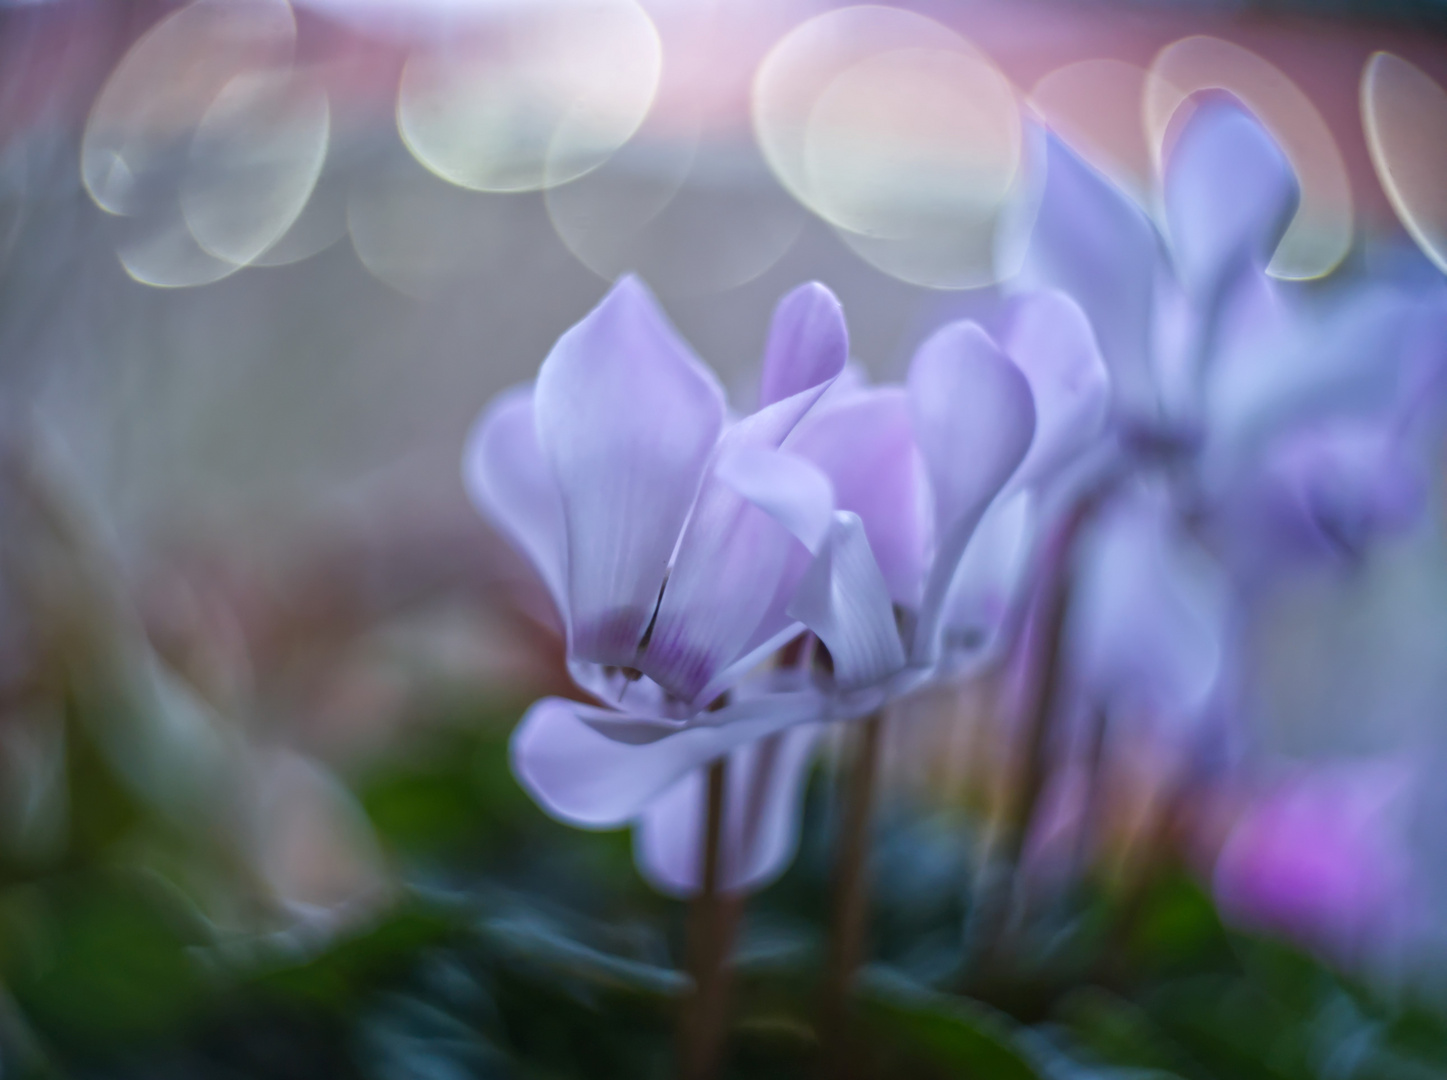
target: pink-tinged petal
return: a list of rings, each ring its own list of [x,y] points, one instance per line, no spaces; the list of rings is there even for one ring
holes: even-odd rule
[[[1185,284],[1197,297],[1214,297],[1229,278],[1251,269],[1265,269],[1297,208],[1299,188],[1290,163],[1265,128],[1240,106],[1222,101],[1201,103],[1187,122],[1165,168],[1164,203],[1176,265]]]
[[[796,534],[819,541],[827,531],[832,501],[827,477],[804,459],[742,441],[737,427],[727,435],[686,530],[646,646],[637,667],[682,700],[703,708],[709,701],[697,699],[707,690],[713,694],[718,674],[749,650],[750,643],[774,637],[791,622],[776,601],[788,577],[797,578],[801,543]],[[740,493],[740,482],[751,490]]]
[[[720,878],[720,888],[729,893],[749,892],[766,886],[785,870],[797,852],[803,799],[809,764],[821,730],[818,725],[805,725],[756,741],[733,751],[727,758]],[[661,892],[682,898],[698,894],[702,886],[703,839],[707,794],[707,768],[694,770],[651,803],[639,818],[634,837],[635,860],[644,876]]]
[[[1124,193],[1052,136],[1048,139],[1045,185],[1020,280],[1029,288],[1059,287],[1075,299],[1088,316],[1111,374],[1112,388],[1117,404],[1129,413],[1153,418],[1158,408],[1150,371],[1151,335],[1156,277],[1161,260],[1159,237],[1147,216]]]
[[[1416,784],[1413,769],[1395,761],[1344,762],[1300,772],[1253,799],[1238,817],[1216,861],[1211,885],[1223,914],[1233,923],[1280,933],[1333,954],[1338,961],[1360,961],[1368,951],[1402,942],[1422,929],[1423,895],[1411,848],[1409,811]]]
[[[540,369],[534,398],[539,441],[558,481],[566,523],[572,649],[577,657],[602,664],[630,666],[654,611],[667,568],[723,423],[723,396],[715,380],[668,323],[651,295],[636,278],[626,277],[615,286],[595,310],[561,337]]]
[[[1008,326],[1001,340],[1006,352],[1027,377],[1036,409],[1036,429],[1030,449],[1020,468],[1018,483],[1044,484],[1100,433],[1109,406],[1110,382],[1093,331],[1082,309],[1069,297],[1055,290],[1023,296],[1012,305]]]
[[[782,299],[775,310],[764,355],[759,404],[764,407],[827,384],[840,374],[848,358],[848,334],[841,305],[833,293],[820,283],[812,282],[796,288]]]
[[[815,693],[792,693],[740,701],[690,724],[625,714],[556,697],[534,703],[513,734],[510,747],[513,771],[521,784],[549,815],[574,825],[591,828],[612,828],[633,820],[657,797],[690,771],[745,744],[799,724],[820,720],[821,701]]]
[[[920,347],[912,362],[908,378],[908,394],[915,435],[924,458],[934,497],[937,552],[925,588],[915,640],[915,658],[922,661],[933,655],[942,604],[968,542],[985,510],[1026,457],[1036,430],[1036,412],[1029,382],[1021,371],[975,322],[957,322],[940,329]]]
[[[463,452],[463,480],[473,503],[532,563],[546,585],[566,623],[567,603],[567,567],[562,506],[557,487],[538,444],[534,422],[532,387],[518,387],[500,394],[474,425]]]
[[[874,557],[862,522],[857,514],[836,511],[828,539],[806,571],[788,613],[810,628],[830,652],[836,685],[846,691],[879,683],[904,667],[905,657],[888,588]]]
[[[928,546],[925,477],[912,426],[907,398],[899,388],[859,389],[833,404],[825,402],[803,419],[785,446],[788,450],[817,464],[834,486],[834,508],[858,514],[893,601],[911,609],[918,606]]]

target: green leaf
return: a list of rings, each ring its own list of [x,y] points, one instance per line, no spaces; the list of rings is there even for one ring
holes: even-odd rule
[[[78,1049],[95,1049],[116,1043],[156,1038],[171,1031],[195,1014],[205,999],[206,985],[187,948],[196,941],[177,912],[171,910],[164,897],[127,880],[103,875],[88,875],[44,888],[41,905],[6,906],[8,916],[3,922],[5,935],[25,934],[24,948],[12,953],[11,980],[16,999],[33,1024],[55,1045]]]
[[[857,1000],[866,1019],[876,1031],[895,1042],[905,1044],[958,1074],[988,1080],[1039,1080],[1040,1076],[1016,1041],[1011,1020],[974,1000],[935,993],[882,968],[869,968],[861,975]]]
[[[1166,1037],[1145,1011],[1132,1002],[1099,987],[1082,987],[1067,994],[1056,1007],[1055,1017],[1064,1024],[1079,1044],[1100,1060],[1113,1066],[1198,1074],[1181,1048]]]
[[[596,994],[620,994],[665,1002],[680,1000],[692,984],[683,972],[602,951],[566,935],[555,926],[540,919],[521,916],[499,916],[484,920],[477,928],[477,936],[490,956],[516,973],[527,974],[534,982],[545,983],[576,999],[590,999]]]
[[[1224,954],[1227,949],[1227,938],[1211,898],[1195,881],[1184,875],[1175,875],[1158,882],[1144,897],[1131,929],[1129,945],[1133,960],[1149,969],[1211,963],[1214,954]]]
[[[406,970],[422,950],[459,933],[461,923],[452,913],[418,903],[401,906],[370,927],[336,942],[319,955],[296,965],[274,968],[255,981],[261,990],[313,1005],[340,1011],[348,1008],[379,983]]]

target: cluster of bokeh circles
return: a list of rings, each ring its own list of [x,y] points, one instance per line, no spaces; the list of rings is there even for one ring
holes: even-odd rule
[[[1302,180],[1302,202],[1270,268],[1280,278],[1309,279],[1329,274],[1350,253],[1358,225],[1347,167],[1333,132],[1311,100],[1278,66],[1238,44],[1203,35],[1177,39],[1144,68],[1115,59],[1078,59],[1021,88],[959,30],[905,9],[872,5],[842,6],[785,28],[738,73],[743,123],[720,121],[719,93],[635,0],[487,6],[409,36],[394,91],[396,132],[379,150],[374,115],[352,101],[361,57],[299,54],[297,15],[285,0],[198,0],[167,15],[131,46],[94,100],[81,147],[81,177],[93,200],[115,220],[115,252],[132,279],[159,287],[207,285],[242,269],[295,263],[348,238],[363,267],[403,292],[423,296],[471,262],[492,258],[523,193],[539,196],[556,236],[580,262],[606,280],[636,268],[666,291],[715,292],[741,285],[775,265],[815,216],[861,259],[902,282],[942,289],[977,288],[1009,274],[1040,185],[1041,131],[1048,126],[1153,213],[1163,152],[1201,91],[1226,90],[1256,112],[1284,147]],[[1408,60],[1379,51],[1361,73],[1361,121],[1377,176],[1405,228],[1439,267],[1447,263],[1447,92]],[[744,209],[722,224],[721,203]]]

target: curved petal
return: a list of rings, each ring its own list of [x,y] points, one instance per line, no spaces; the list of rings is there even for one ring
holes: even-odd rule
[[[733,751],[727,759],[720,885],[723,891],[734,893],[758,890],[777,878],[788,866],[797,850],[804,790],[812,754],[822,729],[817,725],[803,725],[754,742]],[[680,897],[696,895],[702,887],[703,856],[702,843],[707,794],[707,769],[694,770],[648,805],[638,820],[634,836],[635,861],[645,878],[663,893]]]
[[[801,551],[794,529],[809,538],[827,533],[831,500],[827,478],[802,458],[731,439],[737,430],[729,432],[686,530],[637,667],[678,697],[701,708],[709,702],[694,699],[715,685],[716,675],[747,650],[750,642],[778,634],[791,621],[775,602]],[[735,488],[741,480],[767,501],[763,508]]]
[[[1019,471],[1019,483],[1044,484],[1100,432],[1109,406],[1110,381],[1091,326],[1082,309],[1067,295],[1054,290],[1025,295],[1012,304],[1008,325],[1002,340],[1006,352],[1027,377],[1036,409],[1036,428],[1031,447]]]
[[[861,519],[854,513],[837,511],[825,545],[806,571],[788,612],[811,629],[829,650],[836,684],[845,691],[879,683],[904,667],[905,657],[888,588],[871,550]]]
[[[603,664],[630,665],[654,611],[667,567],[723,423],[723,397],[716,381],[667,322],[644,285],[629,276],[616,285],[594,311],[561,337],[539,371],[534,400],[539,441],[557,479],[566,523],[572,649],[578,657]]]
[[[782,299],[775,310],[764,355],[760,391],[760,406],[765,407],[814,388],[822,388],[840,374],[848,358],[849,341],[841,305],[831,291],[818,282],[811,282],[794,289]]]
[[[927,340],[914,357],[908,376],[908,393],[915,434],[924,457],[935,501],[936,554],[925,589],[915,641],[915,658],[920,661],[933,653],[941,606],[962,554],[986,508],[1024,459],[1034,437],[1037,417],[1028,379],[976,323],[965,321],[947,325]]]
[[[1158,407],[1149,368],[1156,272],[1161,262],[1159,241],[1154,226],[1135,203],[1052,135],[1047,140],[1045,185],[1020,280],[1029,288],[1053,287],[1064,290],[1079,303],[1089,319],[1110,372],[1116,403],[1128,412],[1154,417]]]
[[[1021,491],[993,503],[982,519],[961,560],[943,610],[941,640],[945,661],[952,669],[981,662],[994,655],[1003,627],[1022,597],[1024,574],[1036,528],[1034,499],[1030,491]]]
[[[918,604],[926,559],[927,537],[923,473],[905,394],[899,388],[861,389],[836,404],[822,405],[804,418],[786,444],[787,449],[815,463],[826,474],[834,490],[834,508],[859,515],[876,560],[888,586],[890,599],[913,610]]]
[[[823,704],[816,693],[775,694],[740,702],[699,719],[707,722],[685,724],[624,714],[559,698],[545,698],[532,705],[512,735],[510,751],[514,775],[539,805],[554,818],[585,828],[612,828],[633,820],[651,801],[693,769],[750,742],[800,724],[820,720]]]
[[[790,546],[766,610],[735,660],[716,674],[711,684],[698,695],[698,701],[707,702],[805,629],[788,614],[788,608],[811,559],[824,545],[832,522],[833,494],[828,478],[813,464],[791,452],[741,448],[719,458],[717,477],[754,506],[774,519],[799,542]]]
[[[473,502],[535,566],[567,623],[567,566],[562,507],[557,487],[539,447],[535,430],[532,387],[513,388],[498,396],[477,421],[467,439],[463,457],[463,482]]]
[[[785,585],[797,580],[802,565],[792,533],[798,526],[820,535],[827,527],[827,513],[811,527],[805,519],[817,518],[821,493],[827,502],[827,484],[802,462],[772,455],[842,371],[847,357],[847,337],[839,302],[821,285],[802,286],[784,298],[776,313],[765,360],[763,408],[733,425],[723,436],[685,529],[638,666],[676,697],[688,702],[716,687],[719,674],[755,646],[782,633],[789,622],[778,599]],[[773,461],[769,506],[759,507],[718,470],[745,469],[751,460],[755,466]],[[763,482],[755,467],[754,484]]]
[[[801,542],[811,554],[817,553],[826,539],[832,520],[833,492],[829,479],[817,466],[797,454],[752,447],[737,447],[721,456],[715,470],[718,478],[750,503],[769,514]]]
[[[1300,192],[1290,163],[1265,128],[1238,104],[1210,99],[1199,105],[1188,121],[1166,165],[1164,177],[1164,204],[1176,266],[1186,286],[1199,297],[1214,297],[1231,276],[1253,268],[1260,270],[1269,262],[1296,209]]]

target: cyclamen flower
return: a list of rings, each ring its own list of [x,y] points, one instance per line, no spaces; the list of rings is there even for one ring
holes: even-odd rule
[[[723,885],[732,890],[757,884],[782,868],[793,851],[800,782],[818,722],[859,717],[933,676],[945,597],[976,527],[1011,476],[1025,477],[1035,456],[1036,408],[1029,378],[977,325],[947,326],[920,350],[905,389],[829,388],[844,368],[848,341],[838,304],[822,286],[803,286],[780,303],[766,348],[758,412],[727,420],[719,386],[667,324],[643,286],[630,277],[553,348],[533,388],[511,391],[488,409],[470,442],[465,469],[474,499],[532,560],[552,593],[566,631],[570,671],[598,705],[553,698],[534,704],[513,738],[513,762],[518,778],[552,815],[589,828],[638,823],[636,849],[643,869],[660,887],[683,893],[697,887],[704,764],[729,755]],[[780,647],[807,634],[805,646],[780,655]]]
[[[1051,136],[1044,190],[1019,283],[1067,290],[1088,315],[1110,373],[1112,420],[1053,509],[1061,517],[1090,486],[1105,496],[1097,528],[1087,528],[1077,575],[1083,583],[1065,652],[1076,714],[1098,713],[1113,723],[1165,725],[1183,753],[1199,755],[1199,722],[1223,708],[1235,670],[1232,639],[1271,576],[1325,551],[1355,553],[1374,535],[1412,520],[1421,503],[1422,430],[1442,371],[1444,306],[1440,284],[1353,278],[1321,285],[1276,281],[1266,270],[1297,205],[1298,188],[1291,166],[1267,131],[1245,110],[1217,98],[1197,103],[1165,165],[1160,202],[1163,231],[1132,201]],[[1019,537],[1024,562],[1051,525],[1048,519]]]
[[[1079,307],[1063,293],[1048,290],[1017,297],[995,321],[993,336],[973,320],[951,323],[932,334],[914,353],[904,387],[860,387],[832,394],[801,423],[788,448],[817,464],[829,477],[839,505],[858,514],[898,611],[905,613],[912,688],[932,679],[962,677],[993,658],[1027,567],[1022,550],[1057,482],[1078,453],[1099,437],[1109,400],[1109,379],[1090,327]],[[1019,372],[993,393],[981,392],[979,371]]]
[[[764,656],[799,631],[785,611],[791,583],[802,571],[797,541],[781,519],[803,528],[826,528],[830,496],[823,478],[777,454],[778,446],[844,367],[848,340],[837,301],[819,285],[798,289],[779,305],[766,352],[758,411],[726,425],[723,393],[713,375],[674,331],[640,281],[625,277],[590,315],[562,337],[544,362],[535,385],[505,393],[487,410],[471,438],[463,471],[473,498],[531,560],[552,594],[565,633],[569,668],[578,684],[603,706],[547,698],[530,709],[514,740],[514,765],[521,781],[551,814],[581,826],[606,827],[629,822],[692,767],[749,740],[719,738],[723,731],[762,736],[814,717],[813,700],[804,695],[738,701],[710,713],[711,724],[655,745],[634,747],[624,741],[628,720],[654,719],[681,728],[715,702]],[[677,769],[669,768],[678,750],[698,749]],[[734,769],[735,781],[747,781],[749,769]],[[735,877],[751,876],[734,860]]]
[[[1298,183],[1289,162],[1265,128],[1235,103],[1208,98],[1197,103],[1164,167],[1160,204],[1163,233],[1139,207],[1055,139],[1048,140],[1046,181],[1021,280],[1030,287],[1047,285],[1067,291],[1088,314],[1111,372],[1116,459],[1157,471],[1170,482],[1180,512],[1194,517],[1221,554],[1244,572],[1259,573],[1316,551],[1352,547],[1411,516],[1419,486],[1415,458],[1425,406],[1442,371],[1444,298],[1440,283],[1358,278],[1344,272],[1326,286],[1275,280],[1266,269],[1298,205]]]

